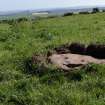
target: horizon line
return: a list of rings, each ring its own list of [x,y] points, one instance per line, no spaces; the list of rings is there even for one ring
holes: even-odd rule
[[[44,8],[39,8],[33,9],[35,8],[26,9],[22,9],[10,10],[0,11],[1,12],[14,12],[18,11],[16,12],[21,11],[26,11],[39,10],[43,10],[46,11],[44,10],[57,9],[64,9],[69,8],[73,9],[71,8],[75,9],[79,9],[82,8],[80,9],[85,8],[90,8],[88,7],[92,8],[96,8],[94,7],[98,8],[105,7],[105,5],[83,5],[85,6],[81,5],[77,5],[79,6],[72,6],[62,7],[58,7]]]

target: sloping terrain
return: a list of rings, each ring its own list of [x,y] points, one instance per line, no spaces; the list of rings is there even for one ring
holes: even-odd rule
[[[38,55],[42,55],[46,56],[48,51],[53,49],[63,44],[75,42],[79,42],[83,43],[87,45],[91,43],[105,44],[105,13],[98,13],[96,14],[80,15],[76,15],[65,17],[50,18],[34,21],[25,21],[9,23],[0,23],[0,104],[3,105],[104,105],[105,103],[105,65],[90,64],[85,67],[77,71],[66,73],[62,72],[58,69],[49,64],[48,68],[44,68],[42,63],[41,67],[46,71],[42,72],[40,68],[38,70],[35,64],[33,69],[29,67],[33,67],[30,60],[33,54]],[[27,62],[31,65],[26,66]]]

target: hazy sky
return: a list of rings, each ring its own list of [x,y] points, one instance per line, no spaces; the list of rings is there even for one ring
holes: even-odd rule
[[[93,5],[105,5],[105,0],[0,0],[0,11],[14,10],[33,9],[45,8],[49,8],[64,7],[79,6],[83,6],[90,5],[88,6]]]

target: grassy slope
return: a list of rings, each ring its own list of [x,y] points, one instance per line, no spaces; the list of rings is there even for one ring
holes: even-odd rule
[[[76,73],[70,73],[72,74],[65,77],[62,73],[58,73],[54,72],[46,74],[41,77],[25,73],[24,63],[23,63],[27,57],[32,57],[30,56],[34,53],[46,53],[47,50],[55,47],[61,44],[74,42],[75,41],[86,43],[86,44],[95,42],[96,43],[104,43],[105,45],[105,14],[103,13],[97,13],[99,14],[80,15],[76,15],[68,17],[62,17],[50,19],[44,19],[39,21],[33,22],[25,22],[19,23],[12,25],[4,24],[0,24],[0,105],[105,105],[105,66],[99,65],[92,66],[90,65],[92,69],[88,69],[94,71],[92,72],[85,72],[85,70],[81,70],[80,72]]]

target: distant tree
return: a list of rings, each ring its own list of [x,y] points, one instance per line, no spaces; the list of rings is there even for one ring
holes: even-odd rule
[[[10,19],[12,20],[8,20],[8,24],[13,25],[15,21],[14,19]]]
[[[89,14],[89,12],[87,11],[83,12],[79,12],[79,14]]]
[[[92,13],[96,13],[99,12],[99,8],[93,8],[93,9]]]
[[[24,17],[22,18],[20,18],[16,19],[17,22],[28,21],[28,19]]]
[[[65,13],[64,16],[69,16],[73,15],[73,12],[69,12],[71,13]]]
[[[8,20],[4,19],[6,20],[2,20],[2,23],[8,23]]]
[[[54,18],[58,16],[56,16],[48,16],[48,18]]]
[[[105,12],[105,10],[102,10],[102,12]]]
[[[6,20],[1,20],[1,23],[7,23],[11,25],[14,23],[14,19],[4,19]]]

